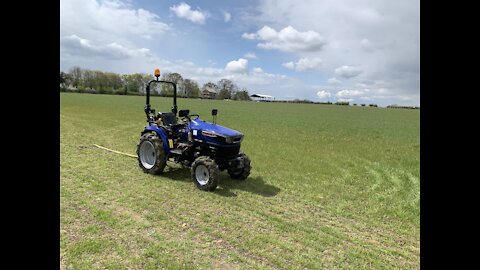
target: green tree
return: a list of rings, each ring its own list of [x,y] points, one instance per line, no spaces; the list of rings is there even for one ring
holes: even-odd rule
[[[79,67],[77,66],[75,66],[70,69],[69,74],[71,75],[73,82],[72,80],[72,85],[77,88],[78,87],[82,84],[82,69]]]
[[[251,99],[247,89],[245,88],[244,88],[240,91],[238,91],[234,94],[233,99],[236,100],[246,100],[250,101]]]
[[[96,87],[95,74],[94,72],[88,69],[84,69],[86,70],[82,70],[82,79],[83,83],[80,85],[86,88],[94,89]]]
[[[60,71],[60,83],[61,85],[65,84],[65,79],[66,73],[65,73],[62,71]]]
[[[105,72],[104,74],[107,86],[112,89],[114,90],[119,89],[122,87],[122,81],[120,75],[110,72]]]
[[[129,74],[123,75],[121,76],[121,80],[123,85],[124,93],[127,94],[128,92],[141,93],[144,91],[145,87],[145,83],[152,79],[153,79],[153,77],[146,74],[136,73],[134,74]]]
[[[217,82],[217,87],[219,90],[219,92],[217,96],[217,99],[230,99],[234,96],[237,91],[238,87],[233,83],[233,81],[224,78]]]
[[[200,95],[200,90],[197,82],[193,80],[189,79],[185,79],[184,82],[184,90],[186,94],[187,97],[199,97]]]
[[[162,76],[162,80],[167,81],[174,82],[177,86],[177,94],[181,95],[184,91],[184,81],[182,76],[178,73],[164,73]],[[163,96],[173,96],[173,88],[171,85],[167,84],[162,84],[160,88],[161,89],[160,94]]]
[[[98,90],[103,92],[107,85],[107,83],[105,75],[102,71],[90,71],[92,72],[92,76],[91,81],[92,79],[92,86],[89,88],[94,88]]]

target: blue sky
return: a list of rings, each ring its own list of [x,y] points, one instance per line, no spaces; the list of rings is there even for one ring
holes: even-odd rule
[[[241,88],[246,87],[250,93],[268,94],[280,99],[309,99],[315,101],[334,101],[345,100],[354,103],[375,103],[383,106],[391,104],[410,105],[419,105],[419,41],[419,1],[412,0],[404,1],[361,0],[289,1],[266,0],[252,1],[172,1],[146,0],[140,1],[112,0],[61,0],[60,29],[60,68],[66,72],[73,66],[122,73],[152,73],[153,69],[158,67],[164,72],[179,72],[185,78],[194,79],[201,85],[209,81],[216,82],[223,78],[231,79]]]

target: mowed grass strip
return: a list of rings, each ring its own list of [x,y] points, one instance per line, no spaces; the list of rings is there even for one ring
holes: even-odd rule
[[[354,269],[365,268],[388,269],[419,269],[419,111],[325,105],[267,103],[206,100],[178,99],[179,109],[189,109],[193,113],[199,113],[204,120],[211,121],[211,108],[219,109],[218,124],[236,129],[246,134],[241,149],[251,157],[253,169],[250,178],[244,182],[235,181],[224,173],[219,188],[213,193],[200,192],[192,182],[188,170],[173,165],[162,176],[153,176],[142,173],[134,159],[95,148],[94,143],[120,151],[134,154],[141,130],[145,127],[144,97],[134,97],[80,94],[61,94],[60,136],[61,160],[60,170],[61,226],[61,263],[67,268],[72,265],[75,269],[298,269]],[[171,99],[154,97],[151,102],[158,111],[169,111]]]

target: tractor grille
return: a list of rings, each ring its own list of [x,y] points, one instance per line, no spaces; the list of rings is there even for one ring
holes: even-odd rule
[[[238,155],[238,154],[240,150],[240,146],[239,144],[237,145],[227,147],[223,146],[224,147],[219,147],[215,149],[215,155],[216,157],[225,158],[232,158]]]

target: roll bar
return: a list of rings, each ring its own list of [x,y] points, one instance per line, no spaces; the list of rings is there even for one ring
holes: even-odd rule
[[[173,85],[174,91],[173,99],[172,114],[173,112],[176,118],[177,110],[177,88],[175,83],[174,82],[158,80],[160,79],[157,76],[156,80],[152,80],[149,82],[148,83],[146,89],[146,102],[145,111],[147,118],[147,122],[149,119],[149,115],[151,112],[152,111],[150,105],[150,84],[155,82],[156,83],[165,83]]]

